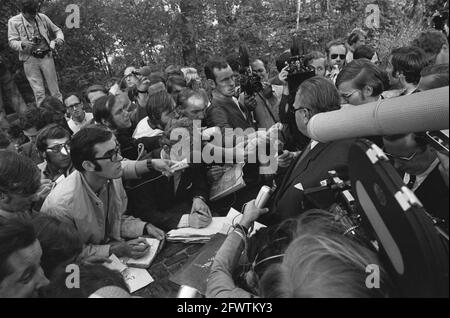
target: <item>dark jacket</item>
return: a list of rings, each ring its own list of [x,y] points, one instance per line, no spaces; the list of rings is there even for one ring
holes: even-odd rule
[[[348,174],[348,159],[350,147],[354,143],[354,139],[333,142],[325,144],[320,143],[305,157],[300,156],[290,167],[279,184],[277,191],[275,193],[272,208],[270,212],[274,223],[299,216],[303,212],[312,208],[318,208],[305,201],[304,193],[301,189],[309,189],[321,186],[319,182],[329,177],[328,172],[334,170]]]
[[[445,183],[441,174],[438,165],[432,172],[415,192],[415,193],[418,198],[422,203],[427,211],[429,213],[434,217],[441,219],[446,221],[448,228],[449,214],[449,190]]]
[[[237,105],[230,99],[223,99],[213,98],[211,105],[206,112],[206,122],[208,127],[220,127],[221,129],[230,128],[239,128],[246,129],[255,127],[252,118],[251,112],[243,105],[239,104],[242,111],[239,110]],[[247,119],[243,116],[242,112],[245,112]]]

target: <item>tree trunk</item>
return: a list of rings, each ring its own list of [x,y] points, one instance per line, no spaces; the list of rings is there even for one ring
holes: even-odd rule
[[[181,0],[180,5],[181,14],[180,15],[180,21],[182,40],[183,45],[182,50],[183,60],[185,65],[195,65],[197,61],[196,36],[195,16],[200,14],[202,14],[202,10],[201,1],[197,0]]]

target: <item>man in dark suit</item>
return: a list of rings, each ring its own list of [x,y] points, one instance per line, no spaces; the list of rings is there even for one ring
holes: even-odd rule
[[[233,71],[225,60],[218,58],[213,58],[205,65],[205,74],[209,84],[213,90],[211,104],[207,111],[207,116],[206,120],[208,127],[220,127],[221,129],[230,128],[234,129],[239,128],[245,129],[250,128],[255,128],[250,109],[256,105],[256,100],[246,99],[246,105],[241,105],[234,96],[236,85]]]
[[[307,200],[304,194],[304,190],[321,186],[319,182],[329,177],[328,172],[334,170],[338,172],[348,171],[348,155],[350,147],[354,141],[352,140],[345,140],[328,143],[321,143],[313,140],[306,148],[306,149],[291,165],[286,174],[279,176],[278,188],[274,196],[272,207],[266,222],[270,223],[274,223],[295,217],[311,208],[318,208]],[[307,129],[307,125],[312,117],[317,114],[336,110],[340,109],[340,97],[337,90],[331,81],[325,78],[318,77],[314,77],[303,82],[298,91],[294,104],[294,109],[296,121],[298,128],[305,136],[309,136]]]
[[[422,203],[429,214],[436,218],[445,221],[448,228],[449,212],[448,171],[448,156],[438,154],[426,141],[420,134],[408,134],[404,135],[384,136],[385,152],[391,158],[396,168],[400,173],[404,174],[404,181],[415,194]]]

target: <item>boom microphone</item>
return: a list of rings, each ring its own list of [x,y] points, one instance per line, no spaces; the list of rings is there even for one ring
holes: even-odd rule
[[[402,97],[378,101],[364,105],[351,107],[336,111],[318,114],[311,119],[308,125],[308,135],[314,140],[324,143],[343,139],[374,136],[385,136],[410,133],[445,130],[449,128],[449,87],[446,87]]]

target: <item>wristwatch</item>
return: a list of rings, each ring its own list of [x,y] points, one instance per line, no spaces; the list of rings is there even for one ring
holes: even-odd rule
[[[207,203],[207,200],[202,196],[195,196],[193,199],[193,200],[198,199],[202,200],[204,203]]]

